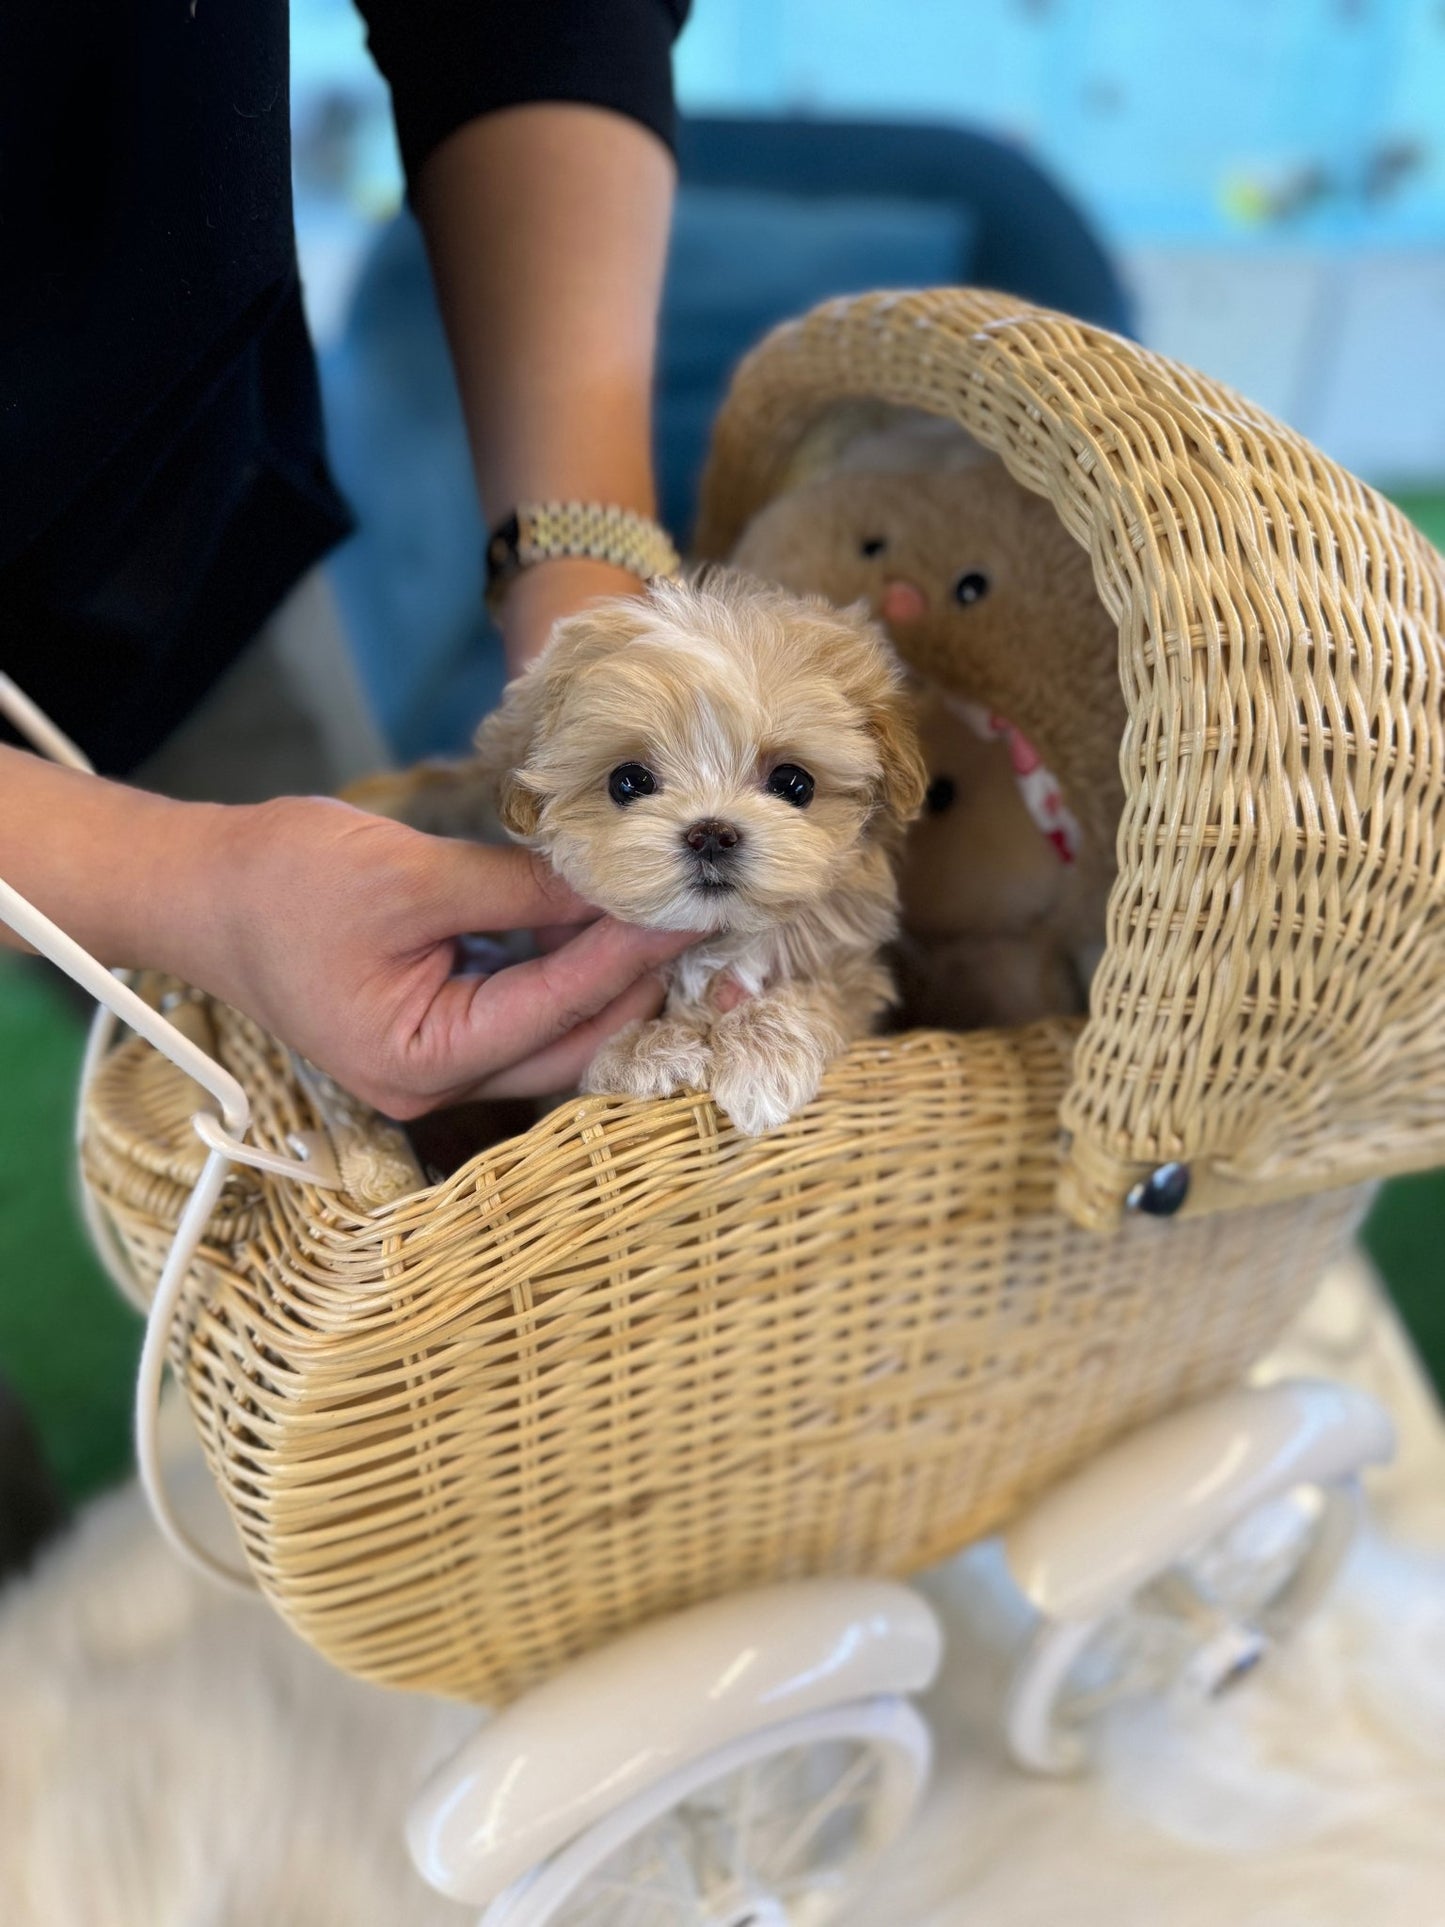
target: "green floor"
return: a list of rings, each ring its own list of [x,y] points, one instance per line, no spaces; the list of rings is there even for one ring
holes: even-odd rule
[[[78,1496],[113,1478],[129,1463],[129,1394],[139,1347],[139,1321],[101,1272],[91,1253],[74,1204],[70,1137],[84,1031],[79,1010],[46,966],[0,954],[0,1372],[12,1383],[36,1418],[56,1472],[70,1493]]]
[[[129,1463],[129,1393],[139,1342],[139,1323],[100,1272],[90,1253],[73,1204],[69,1146],[72,1106],[84,1034],[80,1012],[45,967],[0,954],[0,1367],[35,1415],[56,1471],[71,1494],[80,1496],[119,1475]],[[1367,1242],[1441,1388],[1445,1388],[1445,1172],[1387,1186],[1368,1226]],[[1445,548],[1445,495],[1400,499],[1435,541]]]

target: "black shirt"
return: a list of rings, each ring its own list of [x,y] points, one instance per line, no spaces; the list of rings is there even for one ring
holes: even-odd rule
[[[157,746],[231,661],[291,586],[351,525],[326,467],[315,368],[301,308],[291,203],[287,2],[276,0],[4,0],[0,20],[0,664],[106,771],[125,773]],[[670,52],[689,0],[361,0],[374,56],[390,84],[404,162],[410,175],[448,134],[479,114],[532,100],[571,100],[611,107],[674,139]]]

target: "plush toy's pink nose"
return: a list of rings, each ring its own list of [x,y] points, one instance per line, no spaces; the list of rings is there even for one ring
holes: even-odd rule
[[[879,606],[879,612],[884,622],[908,622],[916,620],[927,612],[927,600],[922,590],[913,583],[902,579],[893,579],[886,584]]]

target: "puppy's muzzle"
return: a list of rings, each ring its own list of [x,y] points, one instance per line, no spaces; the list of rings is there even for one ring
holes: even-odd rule
[[[733,871],[742,842],[742,834],[734,825],[715,819],[706,819],[695,823],[683,832],[683,840],[696,859],[698,887],[710,889],[726,889],[734,887]]]

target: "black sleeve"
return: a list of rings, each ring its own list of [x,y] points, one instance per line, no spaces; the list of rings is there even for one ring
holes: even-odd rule
[[[578,102],[609,108],[639,122],[672,147],[676,134],[670,52],[689,12],[691,0],[358,0],[374,59],[390,87],[402,158],[410,181],[435,146],[469,120],[504,107],[544,101]]]

